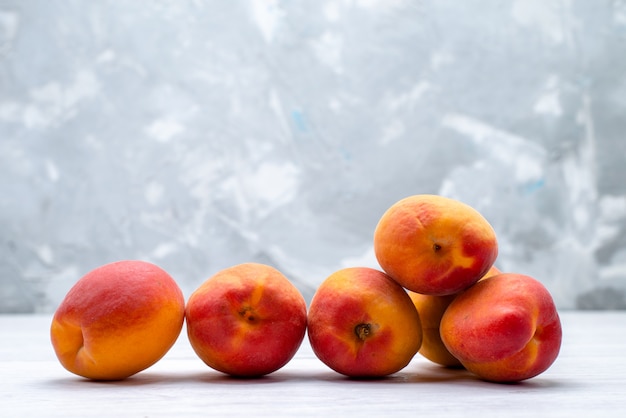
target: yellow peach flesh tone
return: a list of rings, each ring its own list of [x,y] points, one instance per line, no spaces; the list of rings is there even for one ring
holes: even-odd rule
[[[178,286],[166,272],[154,265],[138,261],[122,261],[103,266],[87,274],[76,283],[55,312],[50,329],[51,341],[60,362],[68,370],[78,375],[95,380],[117,380],[126,378],[154,364],[169,350],[179,336],[184,320],[184,298]]]
[[[384,213],[376,227],[374,235],[374,248],[377,259],[382,269],[404,287],[417,293],[442,296],[456,293],[469,287],[481,278],[493,264],[497,256],[497,242],[494,230],[485,218],[470,206],[456,200],[434,195],[414,195],[401,200],[393,205]]]

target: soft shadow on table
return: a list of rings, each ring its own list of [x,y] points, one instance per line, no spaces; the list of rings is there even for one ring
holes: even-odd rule
[[[191,378],[197,382],[201,382],[209,384],[236,385],[247,385],[270,384],[300,381],[310,380],[307,376],[289,372],[279,371],[265,376],[248,378],[244,377],[235,377],[217,373],[208,373],[198,374]]]
[[[515,391],[544,390],[550,387],[562,387],[567,386],[564,382],[553,380],[540,376],[520,382],[506,383],[501,383],[489,382],[482,379],[461,368],[448,368],[433,364],[426,364],[416,368],[409,367],[400,372],[393,375],[382,378],[362,378],[364,379],[351,378],[335,373],[330,372],[317,374],[312,378],[327,382],[340,384],[344,382],[349,382],[369,384],[373,382],[382,385],[402,385],[413,384],[415,385],[426,384],[434,385],[439,384],[463,386],[483,386],[488,388],[501,389],[508,391],[514,390]]]
[[[189,381],[189,376],[180,374],[153,373],[145,372],[130,377],[123,380],[106,381],[102,380],[95,380],[87,379],[76,376],[71,376],[55,379],[48,381],[60,387],[70,388],[79,387],[83,388],[88,387],[100,388],[110,386],[122,387],[145,386],[153,385],[174,384]]]
[[[55,379],[54,383],[61,387],[84,387],[88,386],[99,387],[113,386],[122,387],[135,387],[155,385],[168,385],[184,383],[204,383],[208,385],[268,385],[287,382],[291,383],[319,381],[341,385],[343,384],[410,385],[428,384],[432,385],[441,384],[462,386],[479,386],[510,391],[524,391],[567,386],[566,382],[550,379],[540,376],[522,382],[512,383],[495,383],[485,381],[475,376],[464,369],[447,368],[433,364],[423,364],[418,367],[408,367],[402,371],[393,375],[381,378],[366,378],[360,379],[347,377],[331,370],[310,372],[285,371],[281,370],[266,376],[251,378],[232,377],[215,371],[191,372],[157,372],[145,371],[120,381],[94,381],[74,376],[69,376],[65,378]]]
[[[557,387],[564,386],[564,383],[557,380],[553,380],[540,376],[520,382],[504,383],[497,383],[484,380],[476,376],[462,368],[449,368],[433,364],[423,364],[418,368],[406,368],[401,375],[402,379],[399,383],[406,382],[420,384],[420,383],[433,384],[443,383],[448,384],[455,384],[461,386],[478,385],[497,388],[505,388],[509,391],[513,389],[523,391],[537,389],[544,389],[548,387]]]
[[[123,380],[113,381],[102,381],[86,379],[76,376],[69,376],[65,378],[53,379],[52,382],[61,387],[85,387],[89,386],[98,387],[114,386],[119,387],[135,387],[157,385],[167,385],[185,383],[199,383],[227,385],[263,385],[287,382],[310,380],[309,377],[292,373],[278,372],[265,376],[249,378],[234,377],[212,371],[188,373],[169,373],[144,371]]]

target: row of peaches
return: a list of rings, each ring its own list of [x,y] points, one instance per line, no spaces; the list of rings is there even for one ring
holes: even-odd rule
[[[417,353],[445,367],[463,367],[486,381],[513,382],[531,378],[547,370],[558,357],[562,336],[561,324],[553,298],[538,280],[518,273],[503,273],[494,266],[498,252],[496,236],[489,222],[477,211],[465,203],[435,195],[414,195],[396,202],[382,216],[374,232],[374,250],[381,269],[351,267],[334,272],[320,284],[308,308],[302,294],[279,270],[265,264],[245,263],[222,270],[201,284],[186,301],[175,279],[157,265],[130,259],[104,265],[82,276],[70,290],[54,314],[50,331],[52,345],[62,366],[74,374],[96,380],[121,380],[146,369],[161,359],[178,339],[185,321],[190,344],[200,359],[213,369],[234,376],[256,377],[270,374],[290,362],[307,334],[314,354],[332,370],[350,377],[383,377],[404,369]]]

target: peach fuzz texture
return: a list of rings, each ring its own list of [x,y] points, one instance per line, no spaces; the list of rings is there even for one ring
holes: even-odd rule
[[[465,368],[486,380],[501,382],[514,382],[531,378],[547,370],[557,358],[562,340],[562,330],[559,316],[551,296],[545,287],[537,280],[521,274],[503,273],[481,281],[456,298],[450,305],[444,314],[441,323],[441,336],[444,343],[451,353],[461,361]]]
[[[351,267],[334,272],[320,285],[311,302],[309,310],[308,336],[315,354],[324,363],[336,372],[352,377],[381,377],[397,372],[406,366],[418,351],[421,344],[422,334],[418,313],[405,290],[382,271],[364,267]],[[367,326],[367,335],[359,337],[359,327]]]
[[[433,295],[446,295],[456,293],[469,287],[481,278],[489,269],[497,258],[498,250],[496,235],[490,224],[480,213],[470,206],[459,201],[436,195],[413,195],[394,203],[381,217],[374,232],[374,249],[376,257],[382,269],[405,288],[417,293]]]
[[[189,340],[196,354],[210,367],[218,371],[235,376],[245,376],[252,377],[266,375],[279,369],[289,362],[300,346],[305,336],[307,316],[304,297],[290,281],[278,270],[270,266],[254,263],[244,263],[222,270],[207,280],[190,296],[186,307],[187,329]]]
[[[126,378],[151,366],[164,356],[178,338],[184,322],[184,297],[176,282],[163,270],[155,265],[140,261],[120,261],[99,267],[83,276],[70,290],[54,314],[50,330],[51,341],[58,359],[67,370],[78,375],[95,380],[118,380]]]

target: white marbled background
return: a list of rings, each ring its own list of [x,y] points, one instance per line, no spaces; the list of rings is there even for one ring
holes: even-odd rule
[[[102,264],[121,259],[144,259],[162,266],[179,282],[186,296],[214,272],[239,262],[254,261],[274,265],[294,281],[308,299],[325,276],[342,267],[360,265],[377,266],[372,249],[372,232],[383,211],[400,198],[417,193],[436,193],[462,200],[480,210],[496,229],[500,244],[499,268],[535,276],[549,288],[561,309],[626,309],[626,2],[569,0],[465,1],[353,0],[327,1],[90,1],[0,0],[0,312],[51,312],[79,276]]]

